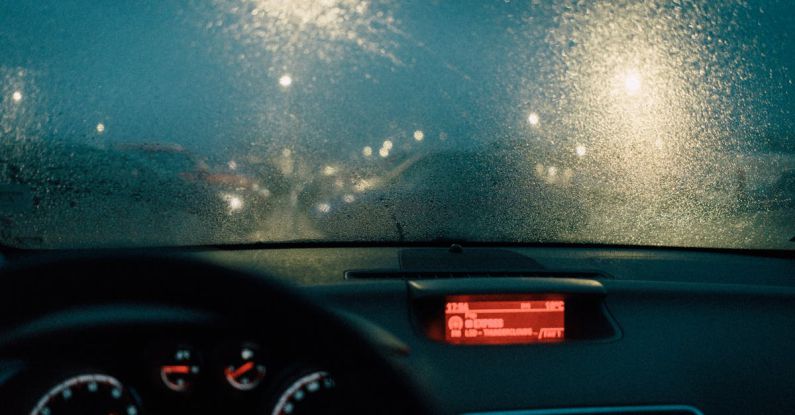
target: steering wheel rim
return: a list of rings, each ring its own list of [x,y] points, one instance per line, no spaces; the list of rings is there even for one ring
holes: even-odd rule
[[[430,409],[430,400],[423,396],[389,355],[390,351],[382,347],[356,326],[289,285],[262,274],[226,267],[195,255],[180,253],[157,253],[149,251],[106,251],[75,253],[51,253],[22,259],[0,271],[0,351],[13,349],[21,341],[35,341],[35,332],[20,336],[18,328],[37,318],[78,306],[112,304],[167,305],[219,316],[228,324],[232,322],[249,330],[267,327],[270,331],[290,336],[291,344],[322,345],[320,352],[328,359],[334,359],[351,372],[352,377],[365,376],[356,386],[371,403],[378,404],[377,413],[420,414],[439,413]],[[318,350],[314,345],[307,348]]]

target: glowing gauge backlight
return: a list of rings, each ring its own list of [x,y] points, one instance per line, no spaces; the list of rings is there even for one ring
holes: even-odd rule
[[[267,369],[258,347],[253,344],[247,344],[242,346],[237,354],[224,369],[224,376],[230,386],[240,391],[249,391],[255,389],[262,381],[267,373]]]
[[[447,296],[445,303],[444,317],[445,325],[445,341],[452,344],[478,345],[483,344],[515,344],[560,342],[564,340],[565,328],[565,300],[558,298],[518,298],[514,296],[501,296],[486,295],[482,296]]]
[[[272,415],[296,415],[326,413],[338,413],[339,403],[335,399],[336,397],[333,391],[336,385],[332,377],[327,372],[321,371],[317,371],[300,377],[292,382],[279,397],[271,412]]]
[[[178,348],[174,354],[173,358],[170,359],[167,364],[161,366],[159,371],[162,382],[169,389],[176,392],[187,392],[193,387],[200,374],[200,367],[197,356],[188,348]]]
[[[128,415],[137,415],[141,413],[139,403],[133,392],[122,385],[116,378],[101,374],[87,374],[69,378],[50,389],[37,403],[30,415],[105,415],[109,414]]]

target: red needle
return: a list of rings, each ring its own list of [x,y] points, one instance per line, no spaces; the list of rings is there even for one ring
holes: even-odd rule
[[[233,379],[237,379],[238,377],[252,369],[254,366],[254,361],[250,361],[233,371],[228,368],[226,370],[226,374],[227,376],[232,378]]]
[[[186,365],[172,365],[170,366],[163,366],[161,370],[165,373],[168,374],[173,373],[177,373],[186,374],[190,372],[190,366]]]

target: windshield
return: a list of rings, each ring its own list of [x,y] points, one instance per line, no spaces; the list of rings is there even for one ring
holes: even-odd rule
[[[0,244],[27,248],[188,245],[299,241],[477,241],[591,243],[698,247],[795,249],[795,158],[793,86],[795,7],[791,1],[517,1],[269,0],[161,2],[57,1],[3,1],[0,13]]]

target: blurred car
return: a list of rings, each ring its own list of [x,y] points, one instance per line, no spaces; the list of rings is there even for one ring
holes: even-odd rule
[[[347,191],[320,197],[321,193],[306,193],[301,203],[313,219],[316,228],[332,239],[341,240],[375,239],[387,237],[403,241],[438,239],[438,235],[446,235],[447,239],[476,240],[483,235],[492,235],[503,240],[526,241],[556,239],[585,225],[586,218],[574,188],[546,182],[540,179],[518,157],[471,152],[449,152],[428,155],[399,166],[393,174],[354,180]]]
[[[180,146],[164,144],[128,144],[116,146],[111,150],[78,144],[30,142],[22,151],[6,152],[0,157],[0,182],[13,192],[14,199],[0,205],[0,217],[3,223],[2,235],[29,245],[72,242],[72,238],[81,233],[87,219],[93,224],[90,235],[98,239],[114,240],[118,236],[137,230],[141,233],[141,243],[151,242],[144,236],[150,234],[164,240],[181,240],[187,237],[196,243],[208,243],[221,235],[231,240],[255,232],[256,219],[268,206],[269,195],[259,189],[254,180],[239,174],[211,171],[207,165],[193,157]],[[29,230],[46,228],[59,230],[46,236]],[[188,235],[185,230],[186,223],[196,226]]]

